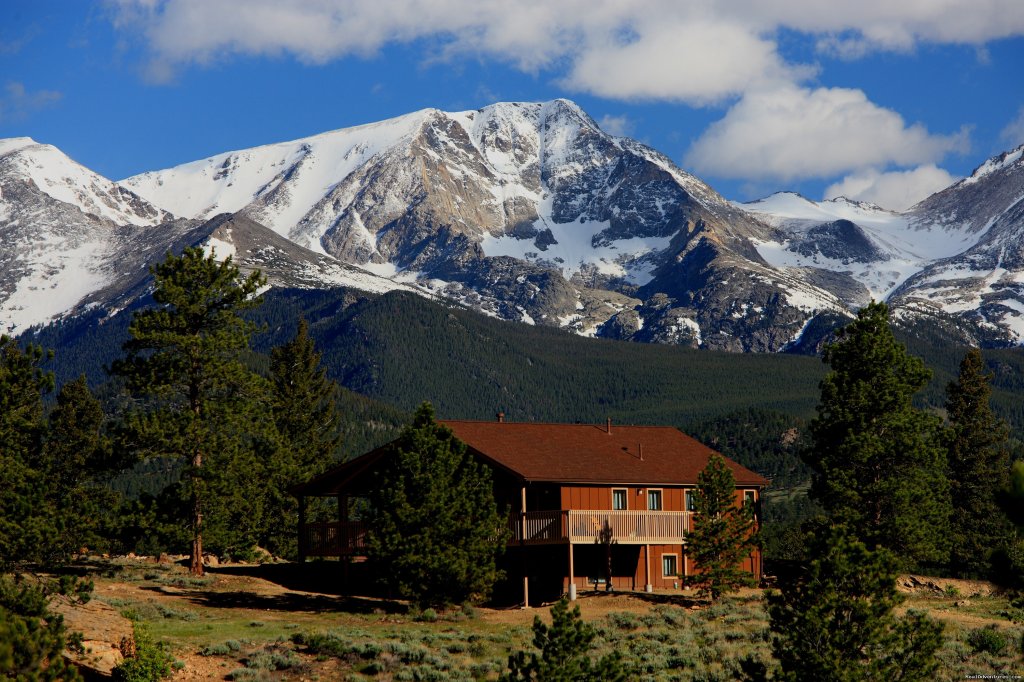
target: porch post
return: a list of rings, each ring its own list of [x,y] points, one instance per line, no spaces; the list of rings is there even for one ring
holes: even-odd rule
[[[574,580],[574,546],[570,539],[568,546],[569,574],[568,597],[570,601],[576,601],[576,586]]]
[[[645,556],[645,586],[644,588],[645,592],[650,593],[653,591],[650,574],[650,544],[644,544],[645,550],[644,552]]]
[[[298,559],[299,563],[305,562],[307,549],[306,544],[306,500],[304,494],[298,497],[299,506],[298,513]]]
[[[526,525],[526,486],[525,483],[521,488],[521,548],[523,567],[523,608],[529,608],[528,568],[528,562],[525,549],[526,535],[527,530]]]

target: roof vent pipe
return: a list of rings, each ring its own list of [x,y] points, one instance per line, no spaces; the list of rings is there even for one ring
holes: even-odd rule
[[[606,420],[606,431],[609,436],[611,433],[611,419],[609,416]]]
[[[643,461],[643,456],[642,445],[643,444],[638,442],[638,449],[639,457],[640,461]]]
[[[505,418],[505,414],[503,412],[499,412],[496,414],[497,422],[500,423],[504,423]]]

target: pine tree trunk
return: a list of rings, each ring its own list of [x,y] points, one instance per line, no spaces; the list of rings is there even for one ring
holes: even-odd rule
[[[202,498],[199,490],[193,482],[192,501],[192,515],[193,537],[190,561],[190,574],[201,577],[204,573],[202,541],[202,523],[203,519],[202,508]],[[198,473],[202,466],[203,457],[201,451],[196,451],[193,455],[192,465],[194,478],[198,478]]]

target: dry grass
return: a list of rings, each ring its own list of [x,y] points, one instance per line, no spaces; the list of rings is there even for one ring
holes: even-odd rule
[[[302,590],[270,569],[224,567],[202,581],[191,581],[179,567],[159,568],[139,563],[97,578],[95,595],[146,623],[156,639],[167,641],[183,665],[173,679],[466,680],[496,679],[511,652],[529,647],[533,616],[549,617],[547,609],[477,609],[470,615],[456,611],[431,622],[392,602]],[[598,628],[595,656],[615,650],[621,653],[633,680],[733,680],[739,678],[741,661],[748,656],[770,662],[770,634],[760,591],[749,590],[709,607],[696,605],[676,594],[585,594],[579,601],[583,616]],[[1019,675],[1024,673],[1023,624],[1012,622],[1008,603],[1002,596],[965,587],[911,589],[906,606],[927,611],[947,624],[939,681],[963,679],[967,675]]]

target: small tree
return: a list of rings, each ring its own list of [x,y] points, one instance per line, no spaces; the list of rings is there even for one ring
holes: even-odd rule
[[[742,562],[749,557],[756,544],[756,525],[753,506],[746,504],[741,508],[736,505],[736,490],[734,477],[723,457],[713,453],[699,476],[696,491],[694,529],[687,537],[687,553],[693,558],[697,572],[691,581],[703,595],[714,601],[722,595],[754,582],[753,574],[741,568]]]
[[[1007,547],[1013,536],[1012,525],[999,504],[999,499],[1009,485],[1010,461],[1008,445],[1009,432],[1005,423],[995,417],[990,407],[992,373],[987,373],[980,350],[972,349],[963,358],[957,380],[948,384],[946,405],[950,425],[947,431],[948,465],[952,501],[950,566],[955,573],[964,576],[984,576],[990,571],[992,551]]]
[[[517,652],[509,657],[508,670],[500,679],[504,682],[623,682],[626,678],[617,652],[603,657],[594,664],[589,654],[596,633],[593,627],[582,620],[578,604],[570,612],[567,599],[562,598],[551,608],[552,624],[549,628],[536,615],[533,624],[533,645],[540,653]]]
[[[298,520],[298,504],[296,498],[288,493],[288,488],[326,470],[337,457],[341,440],[337,432],[338,415],[333,397],[337,387],[320,364],[321,358],[308,334],[308,324],[300,318],[295,338],[271,350],[270,378],[271,382],[271,405],[279,441],[274,453],[267,459],[265,480],[267,484],[263,507],[264,519],[261,542],[263,547],[277,555],[292,558],[297,554],[295,531]]]
[[[856,320],[838,332],[838,341],[827,347],[822,358],[832,369],[822,382],[818,416],[811,424],[813,444],[805,458],[814,471],[810,496],[822,504],[829,516],[849,522],[869,548],[886,547],[907,563],[944,561],[948,551],[947,535],[950,507],[939,418],[912,406],[912,395],[925,386],[932,374],[920,359],[910,356],[890,331],[886,304],[872,303],[860,310]]]
[[[7,570],[16,564],[40,561],[48,556],[53,545],[56,531],[43,494],[46,484],[39,469],[45,427],[42,396],[53,388],[53,376],[41,368],[47,354],[38,346],[30,345],[23,349],[7,336],[0,336],[0,571]]]
[[[113,364],[113,372],[126,377],[129,388],[150,400],[147,410],[131,418],[137,445],[143,454],[183,458],[186,465],[182,489],[189,500],[189,524],[191,528],[190,573],[202,575],[204,520],[217,475],[222,478],[230,460],[246,450],[252,430],[253,412],[261,390],[252,374],[239,361],[240,354],[247,349],[254,326],[238,314],[257,303],[257,292],[265,281],[257,271],[243,278],[230,257],[219,263],[214,254],[205,255],[201,248],[189,247],[179,257],[169,253],[164,261],[151,269],[155,279],[154,307],[136,312],[129,327],[130,339],[123,345],[128,357]]]
[[[64,558],[81,547],[100,540],[99,535],[103,513],[114,506],[117,495],[100,483],[104,476],[126,467],[127,463],[114,458],[105,429],[106,418],[101,405],[88,388],[83,374],[77,379],[64,384],[58,393],[55,407],[49,416],[47,435],[40,468],[47,481],[45,495],[53,511],[59,533],[58,542],[53,550]]]
[[[57,582],[45,582],[34,584],[0,574],[0,678],[30,682],[55,680],[72,681],[81,679],[76,669],[62,657],[66,644],[80,642],[80,638],[69,637],[61,616],[50,611],[48,605],[50,594],[61,591]]]
[[[495,560],[505,545],[505,531],[495,503],[490,472],[467,453],[466,446],[447,428],[435,422],[433,409],[428,402],[418,408],[412,421],[380,461],[369,496],[367,553],[381,579],[393,592],[422,606],[444,606],[487,597],[499,575]]]
[[[931,679],[939,664],[934,655],[942,643],[942,624],[911,610],[902,619],[893,615],[893,608],[902,602],[895,583],[897,562],[891,552],[883,548],[872,551],[842,524],[821,529],[808,540],[808,555],[816,557],[792,585],[785,586],[780,594],[770,594],[768,610],[773,638],[773,652],[781,664],[781,672],[772,679],[798,681],[811,680],[853,682],[883,680],[910,681]]]

